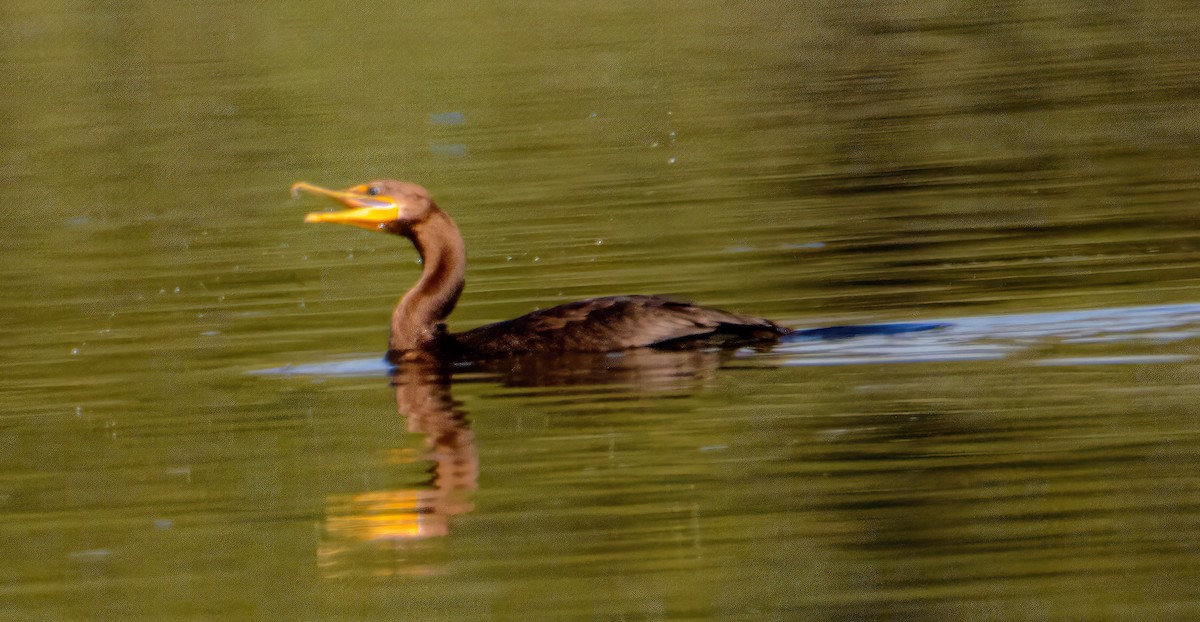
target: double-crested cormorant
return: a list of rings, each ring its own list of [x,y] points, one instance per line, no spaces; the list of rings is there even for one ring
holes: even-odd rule
[[[394,360],[425,358],[476,360],[575,352],[607,352],[638,348],[729,347],[774,341],[791,331],[765,319],[731,313],[656,296],[635,295],[594,298],[532,312],[512,320],[490,324],[460,333],[448,333],[444,322],[458,301],[465,282],[466,254],[463,239],[451,218],[436,206],[425,187],[393,180],[379,180],[338,191],[299,182],[292,187],[293,196],[302,191],[330,197],[347,206],[348,210],[307,214],[304,222],[328,222],[346,224],[400,235],[411,240],[424,262],[420,280],[405,294],[392,314],[388,358]]]

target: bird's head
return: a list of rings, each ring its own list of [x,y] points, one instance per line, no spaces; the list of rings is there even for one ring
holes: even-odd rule
[[[304,222],[328,222],[344,224],[375,230],[382,230],[404,235],[414,226],[425,220],[436,209],[427,190],[423,187],[415,184],[393,180],[377,180],[341,190],[331,190],[304,182],[297,182],[290,188],[294,197],[303,192],[330,197],[349,208],[341,211],[308,213]]]

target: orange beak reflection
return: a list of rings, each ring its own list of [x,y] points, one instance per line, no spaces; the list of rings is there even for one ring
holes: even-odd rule
[[[343,191],[328,189],[304,182],[297,182],[291,188],[292,196],[297,197],[303,192],[333,198],[350,209],[336,212],[317,212],[306,214],[305,223],[328,222],[350,225],[373,230],[382,228],[388,223],[398,219],[399,209],[395,200],[387,196],[373,196],[366,194],[368,187],[364,185],[355,186]]]

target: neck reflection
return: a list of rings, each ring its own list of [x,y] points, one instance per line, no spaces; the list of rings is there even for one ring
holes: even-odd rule
[[[449,373],[433,364],[419,362],[404,362],[393,371],[392,380],[398,412],[406,423],[406,431],[424,437],[424,451],[419,455],[398,451],[386,459],[391,464],[432,462],[428,479],[420,487],[374,490],[353,494],[332,495],[328,499],[318,562],[328,569],[358,563],[346,558],[370,549],[393,549],[403,547],[406,542],[448,535],[450,518],[473,510],[471,495],[477,487],[478,455],[466,415],[452,398]]]

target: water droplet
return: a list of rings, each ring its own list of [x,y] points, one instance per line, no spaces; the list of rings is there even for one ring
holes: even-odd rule
[[[594,243],[597,245],[602,245],[603,243],[603,239],[599,239]]]
[[[465,115],[461,112],[455,110],[450,112],[436,113],[430,113],[428,116],[429,122],[434,125],[460,125],[465,123]]]
[[[67,554],[69,558],[77,560],[100,559],[108,557],[111,553],[111,551],[107,549],[93,549],[89,550],[72,551]]]
[[[675,157],[672,157],[667,160],[667,162],[670,166],[671,165],[675,164],[677,160],[676,159]]]

